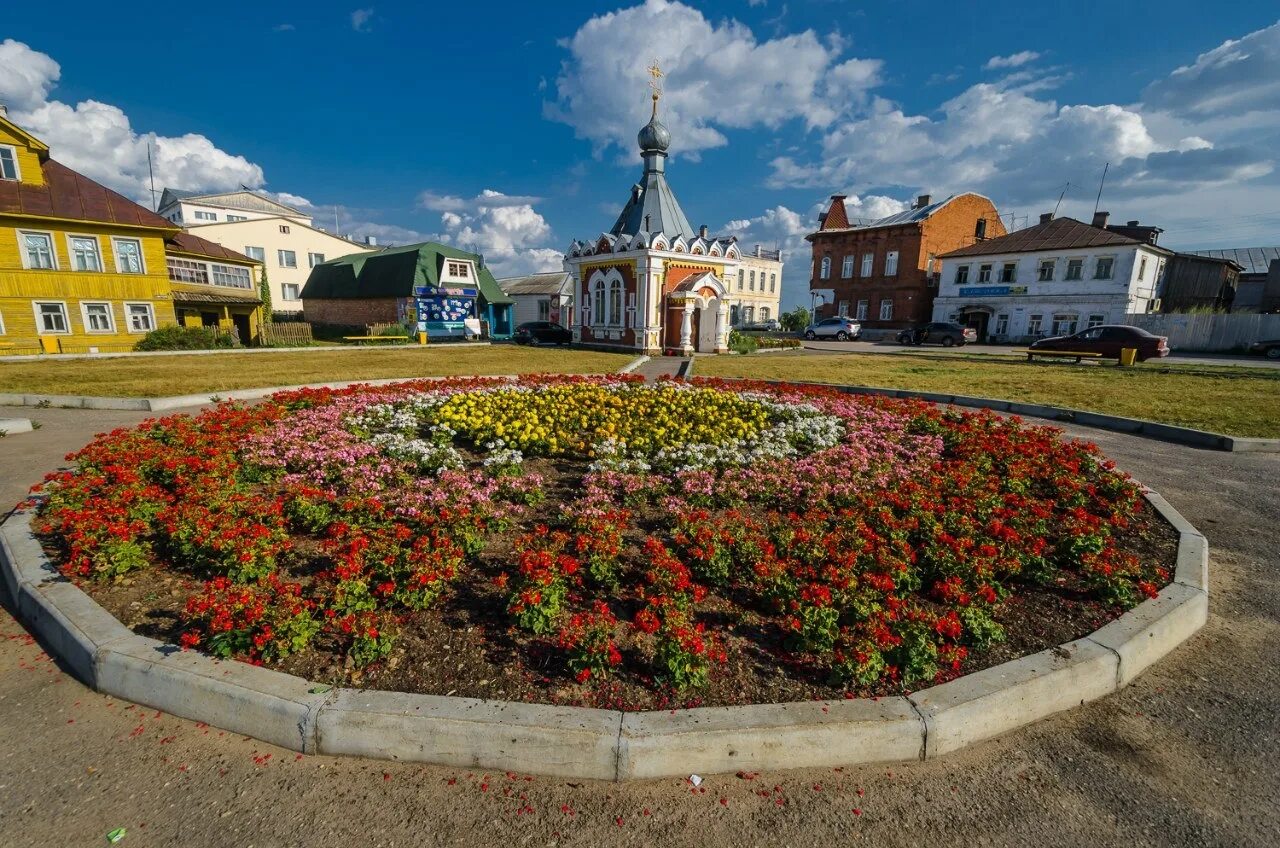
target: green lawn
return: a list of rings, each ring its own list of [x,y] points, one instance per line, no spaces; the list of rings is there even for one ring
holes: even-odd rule
[[[322,349],[293,352],[230,352],[201,355],[128,357],[124,358],[7,362],[0,358],[0,393],[26,393],[152,397],[226,391],[234,389],[386,378],[537,373],[613,373],[634,358],[626,355],[558,349],[505,346],[453,348],[440,346],[347,350]]]
[[[1144,419],[1241,436],[1280,438],[1280,370],[1205,366],[1170,368],[1151,363],[1123,369],[1113,365],[1033,364],[1017,360],[1000,361],[958,357],[925,359],[908,355],[846,354],[824,355],[782,354],[778,355],[728,356],[698,359],[695,375],[838,383],[1019,400]]]

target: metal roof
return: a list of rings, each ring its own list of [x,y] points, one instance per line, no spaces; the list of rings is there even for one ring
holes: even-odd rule
[[[49,157],[41,162],[44,180],[42,185],[0,179],[0,214],[32,215],[81,221],[175,230],[177,225]]]
[[[1233,261],[1241,266],[1244,274],[1267,274],[1272,261],[1280,259],[1280,246],[1275,247],[1262,247],[1227,249],[1218,249],[1187,251],[1182,252],[1196,255]]]
[[[965,192],[960,194],[952,195],[943,200],[922,206],[914,207],[892,215],[877,219],[870,220],[859,218],[850,219],[846,218],[847,226],[821,227],[819,232],[830,232],[845,229],[855,229],[860,230],[898,226],[922,222],[940,210],[956,198],[968,195],[987,198],[973,192]]]
[[[631,195],[610,232],[614,235],[632,236],[640,232],[661,233],[672,239],[678,237],[691,238],[696,234],[682,210],[662,171],[647,166],[641,182],[633,187]]]
[[[387,248],[373,253],[357,253],[319,263],[311,271],[301,293],[302,299],[363,299],[413,296],[415,287],[440,288],[440,272],[446,258],[469,260],[477,270],[475,284],[484,302],[509,305],[512,301],[497,284],[488,268],[483,266],[480,255],[433,242],[424,242]]]
[[[968,246],[942,254],[941,258],[992,255],[1049,250],[1058,250],[1127,245],[1143,245],[1168,253],[1165,249],[1066,217],[1062,217],[1003,236],[984,240]]]
[[[570,285],[571,275],[564,272],[547,273],[497,279],[497,284],[508,296],[526,295],[559,294],[568,289]]]

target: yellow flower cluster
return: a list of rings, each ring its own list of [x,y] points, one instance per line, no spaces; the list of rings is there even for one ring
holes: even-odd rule
[[[665,447],[687,442],[714,444],[752,437],[769,424],[768,412],[762,405],[729,392],[706,389],[633,386],[616,389],[590,384],[548,385],[532,391],[499,391],[455,394],[435,411],[433,418],[479,446],[497,438],[526,455],[595,455],[595,446],[610,439],[622,442],[630,453],[649,454]]]

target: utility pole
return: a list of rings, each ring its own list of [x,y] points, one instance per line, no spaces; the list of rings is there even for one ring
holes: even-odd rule
[[[1096,215],[1100,206],[1100,200],[1105,182],[1106,177],[1109,167],[1109,161],[1104,165],[1104,170],[1101,178],[1096,200],[1095,205],[1094,214]]]
[[[1056,218],[1061,204],[1071,184],[1070,184],[1069,180],[1064,187],[1053,212],[1055,218]]]
[[[147,148],[148,158],[148,165],[150,184],[150,192],[152,197],[153,207],[153,211],[158,211],[158,205],[157,201],[153,167],[152,160],[151,142],[148,138]]]

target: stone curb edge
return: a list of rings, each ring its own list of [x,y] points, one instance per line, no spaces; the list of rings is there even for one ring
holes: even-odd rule
[[[711,379],[760,382],[776,385],[796,385],[827,388],[849,394],[858,394],[922,400],[940,404],[989,409],[1024,416],[1144,436],[1158,440],[1200,448],[1230,452],[1280,453],[1280,439],[1240,437],[1149,421],[1048,405],[962,395],[806,381],[751,380],[751,378],[717,377]]]
[[[30,432],[34,429],[30,420],[26,418],[0,418],[0,436]]]
[[[1145,491],[1148,502],[1180,533],[1175,579],[1157,595],[1086,637],[902,697],[806,702],[629,713],[605,710],[316,686],[292,675],[233,661],[222,661],[136,635],[55,571],[31,530],[32,511],[14,513],[0,528],[0,571],[21,615],[36,635],[81,681],[103,693],[307,754],[348,755],[589,779],[619,780],[930,759],[1009,732],[1117,691],[1200,629],[1208,615],[1208,544],[1205,538],[1156,492]]]
[[[305,347],[263,347],[205,350],[135,351],[126,351],[95,353],[41,354],[11,354],[0,356],[0,367],[6,362],[61,361],[131,358],[137,357],[227,355],[306,352],[317,353],[349,351],[382,350],[386,347],[351,345],[316,345]],[[414,344],[396,345],[392,349],[428,349],[476,347],[492,346],[492,341],[472,342],[437,342],[432,345],[423,346]]]
[[[617,373],[622,374],[627,374],[631,373],[639,367],[650,360],[651,357],[646,355],[642,355],[637,357],[630,362],[619,369]]]

